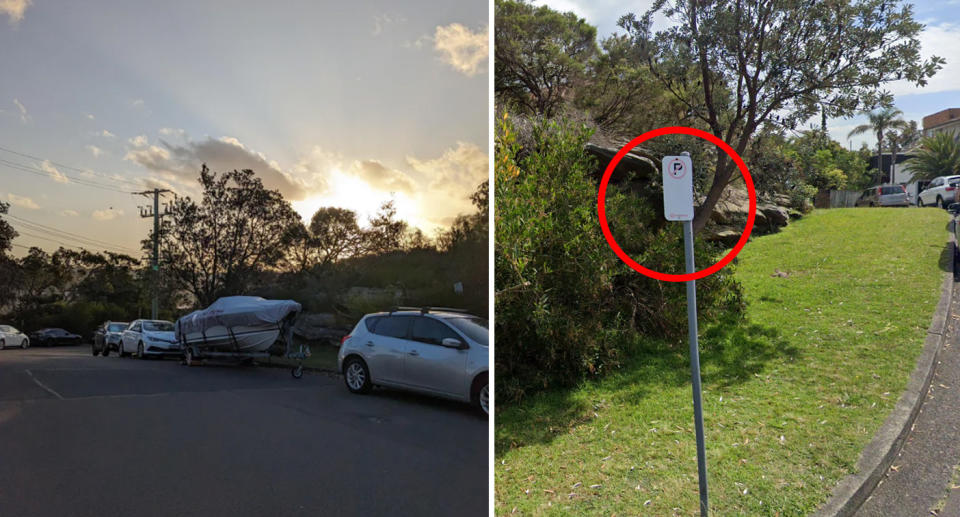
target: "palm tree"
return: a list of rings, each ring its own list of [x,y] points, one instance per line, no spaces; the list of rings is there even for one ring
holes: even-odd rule
[[[929,180],[939,176],[960,174],[960,137],[950,132],[940,132],[922,140],[920,149],[914,157],[908,161],[913,174],[910,181]]]
[[[901,117],[904,113],[900,110],[893,107],[886,107],[875,111],[865,112],[868,116],[869,122],[856,127],[847,135],[849,137],[870,132],[875,133],[877,137],[878,153],[877,169],[882,176],[882,155],[884,135],[887,130],[894,129],[903,129],[908,125]],[[893,168],[891,165],[891,171],[890,182],[893,183],[893,179],[892,174]]]
[[[886,137],[891,153],[891,183],[894,183],[897,158],[899,152],[910,147],[920,139],[921,135],[917,125],[916,121],[911,121],[901,129],[890,130],[886,133]]]

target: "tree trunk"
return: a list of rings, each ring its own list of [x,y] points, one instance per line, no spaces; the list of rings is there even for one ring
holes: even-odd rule
[[[877,175],[879,183],[882,183],[883,178],[882,161],[882,133],[878,132],[878,161],[877,165],[878,175]]]
[[[897,149],[896,145],[891,145],[891,153],[890,176],[890,183],[895,185],[895,168],[897,153]]]
[[[706,225],[723,192],[726,188],[732,174],[735,165],[732,160],[728,157],[724,151],[718,148],[718,159],[716,172],[712,183],[703,204],[699,208],[695,215],[693,222],[693,229],[695,235],[700,233]]]

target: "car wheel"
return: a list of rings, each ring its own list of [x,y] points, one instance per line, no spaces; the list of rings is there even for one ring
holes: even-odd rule
[[[472,390],[471,397],[474,404],[485,415],[489,415],[489,389],[488,376],[487,374],[483,374],[475,380]]]
[[[368,367],[362,359],[355,357],[351,357],[346,362],[343,372],[346,385],[351,392],[361,394],[368,393],[372,387]]]
[[[98,356],[100,352],[99,351],[95,344],[92,347],[92,355],[96,357],[97,356]]]
[[[4,350],[5,348],[5,341],[4,339],[0,339],[0,350]]]
[[[141,341],[139,344],[138,342],[137,353],[137,358],[140,359],[145,359],[143,343]]]
[[[918,196],[917,202],[917,206],[919,207],[923,207],[925,206],[922,199]]]
[[[26,349],[30,346],[29,339],[25,338],[24,338],[21,343],[21,347],[22,349]]]
[[[101,355],[104,357],[108,357],[110,350],[110,349],[109,345],[105,344],[104,345],[101,351]]]
[[[943,208],[945,208],[942,197],[941,196],[937,196],[936,201],[936,206]]]

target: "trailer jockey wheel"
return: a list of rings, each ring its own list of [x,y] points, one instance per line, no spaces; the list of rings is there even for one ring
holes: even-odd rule
[[[302,365],[298,365],[291,370],[291,374],[294,378],[299,379],[302,377],[303,373],[303,367]]]
[[[193,366],[194,362],[194,359],[192,351],[190,347],[186,347],[184,351],[184,356],[183,363],[187,366]]]

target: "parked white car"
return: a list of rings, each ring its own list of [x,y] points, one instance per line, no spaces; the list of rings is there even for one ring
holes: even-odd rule
[[[952,176],[943,176],[933,179],[923,191],[919,193],[918,198],[917,205],[921,207],[926,206],[933,206],[945,208],[950,204],[956,201],[958,193],[957,183],[960,182],[960,175],[954,175]]]
[[[148,356],[181,355],[181,348],[175,337],[173,323],[165,320],[157,320],[139,319],[132,322],[128,328],[124,330],[121,337],[119,355],[123,357],[133,354],[142,359]]]
[[[28,336],[27,336],[12,326],[4,325],[0,325],[0,349],[8,348],[11,347],[28,348],[30,344]]]
[[[489,331],[487,319],[449,309],[426,309],[400,310],[365,315],[342,341],[338,357],[338,367],[343,373],[347,388],[353,393],[367,393],[375,385],[390,386],[472,403],[488,414],[489,389],[488,382],[489,348]]]

